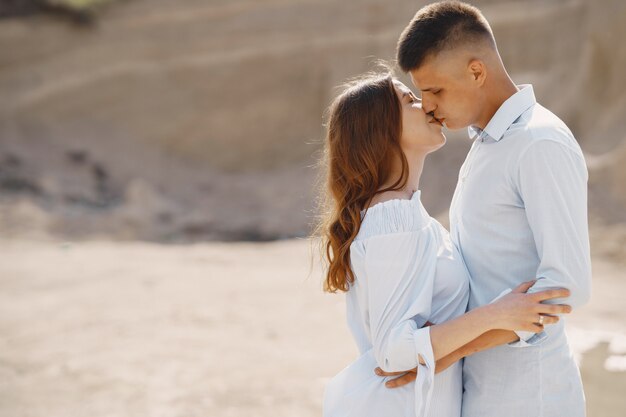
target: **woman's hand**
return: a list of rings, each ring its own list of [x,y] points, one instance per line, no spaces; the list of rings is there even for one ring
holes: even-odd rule
[[[493,303],[483,307],[492,329],[500,329],[518,331],[542,332],[544,325],[557,323],[559,319],[558,314],[567,314],[571,312],[571,306],[564,304],[542,304],[544,300],[569,297],[570,291],[564,288],[546,290],[529,294],[525,293],[536,281],[529,281],[518,286],[510,293]]]

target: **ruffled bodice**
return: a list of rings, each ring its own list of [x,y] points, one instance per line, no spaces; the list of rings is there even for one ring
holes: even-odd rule
[[[420,200],[421,190],[416,190],[410,199],[394,199],[381,202],[374,205],[365,210],[361,211],[362,221],[361,227],[357,236],[356,240],[366,239],[373,236],[379,235],[417,231],[430,224],[431,218],[423,207]]]

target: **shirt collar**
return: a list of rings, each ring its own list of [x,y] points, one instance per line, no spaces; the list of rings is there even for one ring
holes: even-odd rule
[[[531,107],[536,104],[536,100],[532,85],[528,84],[518,85],[519,90],[505,101],[496,112],[487,125],[484,130],[474,126],[467,127],[469,136],[473,138],[477,135],[489,137],[496,141],[500,140],[511,125],[527,110]]]

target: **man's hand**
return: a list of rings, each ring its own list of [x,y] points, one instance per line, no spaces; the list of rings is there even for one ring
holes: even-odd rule
[[[404,372],[384,372],[381,368],[377,367],[374,372],[379,376],[384,376],[382,377],[401,375],[400,377],[388,381],[384,384],[388,388],[394,388],[403,386],[416,380],[417,374],[417,368]]]
[[[417,367],[411,370],[398,372],[387,372],[383,371],[379,366],[375,370],[376,375],[383,377],[401,375],[400,377],[388,381],[384,384],[388,388],[394,388],[398,387],[403,386],[411,382],[415,381],[417,374]],[[434,325],[433,322],[427,321],[422,328]]]

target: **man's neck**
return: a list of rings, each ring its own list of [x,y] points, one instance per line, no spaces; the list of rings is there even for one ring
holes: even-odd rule
[[[485,109],[482,113],[478,121],[473,125],[483,130],[484,130],[495,114],[505,101],[519,91],[517,87],[506,73],[505,76],[500,80],[487,87],[490,94],[485,105]]]

